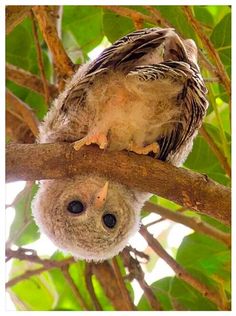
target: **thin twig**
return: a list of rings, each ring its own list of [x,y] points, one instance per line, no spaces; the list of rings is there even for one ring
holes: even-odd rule
[[[45,41],[52,55],[54,64],[56,65],[58,73],[63,77],[68,78],[66,77],[71,77],[74,73],[75,68],[73,63],[67,54],[58,35],[54,20],[50,13],[50,6],[34,6],[33,10],[34,14],[37,19],[39,26]]]
[[[145,238],[149,245],[157,255],[161,257],[174,271],[176,273],[176,277],[180,278],[181,279],[190,285],[195,289],[200,292],[203,296],[207,298],[222,310],[228,310],[229,306],[222,302],[221,296],[215,290],[213,291],[209,288],[203,283],[194,277],[188,272],[171,257],[165,250],[161,245],[147,230],[144,226],[141,226],[140,231],[141,235]]]
[[[221,231],[208,224],[201,221],[200,219],[194,218],[189,217],[182,214],[177,211],[172,211],[162,206],[153,204],[153,203],[146,201],[144,207],[142,208],[147,211],[155,213],[165,218],[184,225],[191,228],[195,231],[205,234],[214,238],[221,241],[230,247],[231,245],[231,235],[227,233]]]
[[[117,280],[118,285],[120,290],[121,295],[126,306],[128,311],[132,311],[136,309],[135,308],[133,303],[131,300],[129,293],[127,289],[119,267],[117,261],[116,257],[112,258],[112,265],[115,276]]]
[[[38,93],[41,95],[44,95],[44,90],[43,83],[40,77],[29,72],[25,70],[10,64],[6,64],[6,78],[16,83],[21,86],[25,87]],[[47,89],[49,90],[50,98],[53,99],[59,94],[58,90],[56,86],[47,82]]]
[[[194,16],[190,7],[188,6],[183,6],[182,9],[188,19],[189,22],[204,45],[209,54],[214,61],[217,68],[219,78],[220,78],[221,82],[225,87],[226,91],[230,97],[231,93],[231,85],[230,80],[218,53],[213,44],[209,38],[204,31],[201,24]]]
[[[29,270],[18,276],[13,278],[6,283],[6,288],[10,287],[14,285],[23,280],[25,280],[33,276],[49,270],[51,269],[58,268],[60,269],[62,267],[75,262],[74,258],[71,257],[60,261],[46,259],[37,263],[42,263],[44,266],[40,268],[32,270]],[[22,260],[27,260],[35,262],[37,262],[34,256],[28,256],[28,259],[24,258]],[[21,260],[22,256],[24,255],[20,255],[16,256],[13,256]]]
[[[75,297],[79,303],[79,304],[83,309],[84,310],[88,311],[89,309],[89,308],[86,303],[79,290],[71,276],[69,272],[69,267],[67,264],[66,266],[62,266],[61,269],[62,272],[73,293]]]
[[[154,310],[162,310],[160,302],[157,300],[151,288],[146,282],[144,278],[144,273],[139,262],[130,255],[129,250],[128,248],[125,248],[122,253],[122,258],[124,262],[124,265],[128,268],[130,275],[131,279],[135,278],[138,282],[141,288],[143,289],[145,297],[146,297],[148,302],[149,302],[150,307]]]
[[[7,89],[6,92],[6,100],[8,104],[12,106],[20,113],[23,118],[25,123],[27,124],[34,135],[35,136],[39,135],[38,134],[38,128],[39,122],[35,115],[33,111],[28,105],[18,98],[11,92]]]
[[[42,53],[41,46],[40,46],[38,34],[37,27],[33,11],[31,11],[31,16],[33,32],[36,49],[38,62],[38,65],[40,72],[43,85],[44,92],[45,102],[48,108],[49,100],[50,100],[48,86],[45,71],[44,66]]]
[[[102,311],[102,308],[99,302],[95,293],[92,281],[92,268],[90,263],[86,263],[85,272],[85,280],[87,289],[89,293],[94,306],[95,310],[100,311]]]
[[[161,25],[163,27],[167,27],[167,28],[171,27],[171,24],[161,15],[160,11],[158,11],[155,7],[151,6],[144,6],[144,8],[145,8],[150,12],[152,17],[153,17],[153,19],[157,25]]]
[[[210,83],[219,82],[219,78],[217,77],[213,77],[215,78],[203,78],[204,82],[206,83]]]
[[[227,159],[215,143],[214,141],[205,128],[202,126],[199,131],[200,133],[206,141],[213,152],[219,161],[222,167],[228,176],[231,178],[231,168],[229,164],[228,163]]]
[[[134,21],[135,21],[138,23],[145,21],[152,23],[155,23],[155,19],[152,17],[148,15],[146,15],[133,9],[122,6],[111,6],[107,5],[109,6],[101,6],[103,9],[111,11],[125,17],[127,17]]]

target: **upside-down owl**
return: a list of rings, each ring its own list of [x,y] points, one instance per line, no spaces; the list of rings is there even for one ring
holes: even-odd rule
[[[191,150],[194,138],[201,124],[208,105],[205,96],[207,92],[197,64],[197,49],[193,40],[182,40],[173,29],[150,28],[136,31],[122,38],[103,51],[97,59],[80,67],[64,91],[55,101],[41,125],[39,139],[39,143],[74,142],[75,151],[83,146],[95,143],[102,149],[113,151],[127,150],[151,156],[178,166],[182,164]],[[139,192],[123,185],[93,174],[91,169],[91,174],[58,180],[43,180],[33,204],[33,212],[37,223],[42,231],[62,250],[70,253],[77,258],[98,261],[108,259],[119,253],[125,246],[130,238],[139,228],[139,215],[144,202],[150,197],[150,193]]]

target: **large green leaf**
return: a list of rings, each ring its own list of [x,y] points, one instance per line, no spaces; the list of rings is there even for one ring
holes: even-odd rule
[[[182,10],[181,6],[156,6],[155,8],[160,11],[161,15],[168,21],[169,21],[172,26],[176,28],[176,31],[186,38],[190,38],[196,41],[197,43],[197,38],[195,32],[191,26]]]
[[[176,258],[177,262],[184,266],[187,270],[191,270],[191,274],[195,274],[194,271],[197,271],[204,275],[208,278],[214,282],[218,283],[225,288],[228,292],[230,288],[230,270],[231,262],[230,251],[226,245],[221,242],[214,239],[208,236],[201,234],[197,233],[193,233],[193,234],[186,236],[183,240],[178,250]]]
[[[123,17],[108,10],[104,10],[104,11],[103,21],[104,33],[110,42],[112,43],[122,37],[135,30],[133,22],[129,18]]]
[[[66,41],[66,37],[70,34],[72,35],[82,51],[84,56],[94,48],[102,41],[103,35],[103,29],[102,22],[103,12],[102,8],[97,7],[93,6],[64,6],[63,9],[62,30],[62,34],[63,42]]]
[[[58,295],[58,298],[56,306],[54,306],[54,310],[72,310],[70,311],[76,310],[81,311],[83,310],[78,301],[75,297],[61,270],[59,269],[53,269],[49,271],[49,272]],[[59,251],[56,251],[51,257],[51,259],[56,260],[62,260],[68,257]]]
[[[226,15],[222,18],[222,19],[215,27],[211,35],[211,40],[213,43],[218,52],[223,63],[229,75],[230,75],[231,69],[231,13],[230,13]]]
[[[183,281],[174,277],[166,277],[151,284],[151,287],[157,299],[161,304],[164,311],[181,310],[197,311],[212,310],[217,310],[216,306],[206,299],[200,293]],[[143,311],[150,310],[150,306],[145,296],[143,295],[138,304],[138,309]]]
[[[186,161],[184,165],[186,167],[194,171],[204,174],[208,175],[209,177],[218,182],[225,185],[229,185],[230,181],[228,177],[227,177],[218,160],[210,148],[201,135],[198,135],[195,140],[193,148]]]
[[[17,310],[48,311],[53,309],[57,302],[58,298],[57,292],[48,271],[47,271],[37,275],[33,276],[28,279],[23,280],[12,286],[9,290],[12,300],[16,306]],[[9,277],[11,279],[20,275],[30,270],[34,270],[41,267],[41,265],[34,263],[26,261],[22,261],[15,259],[12,264],[12,265]]]
[[[33,242],[39,239],[40,235],[39,230],[37,226],[34,221],[32,214],[31,203],[34,196],[37,191],[38,187],[37,185],[33,185],[31,190],[21,198],[15,207],[15,217],[13,221],[10,229],[9,240],[13,241],[15,245],[20,246],[28,244]]]
[[[35,46],[35,42],[32,31],[32,23],[30,19],[26,18],[23,22],[16,27],[14,29],[6,38],[6,61],[19,67],[29,71],[36,74],[40,74],[37,58],[36,48]],[[43,57],[44,68],[48,79],[50,79],[51,71],[52,67],[48,57],[47,50],[43,48],[43,43],[41,40],[41,46]]]

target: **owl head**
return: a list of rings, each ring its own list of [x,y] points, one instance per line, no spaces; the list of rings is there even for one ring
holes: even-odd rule
[[[42,181],[38,192],[33,202],[33,214],[40,230],[48,236],[58,248],[70,253],[77,259],[82,259],[100,261],[110,258],[119,253],[126,245],[129,239],[139,228],[139,213],[144,201],[147,197],[146,194],[135,192],[120,184],[108,181],[102,177],[92,176],[79,176],[72,178],[57,180],[46,180]]]

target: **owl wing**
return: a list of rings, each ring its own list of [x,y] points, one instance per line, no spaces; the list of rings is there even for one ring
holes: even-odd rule
[[[66,97],[63,102],[61,110],[66,112],[68,107],[74,104],[81,106],[85,105],[87,91],[96,79],[107,71],[113,69],[119,69],[126,74],[136,65],[139,59],[161,45],[167,38],[172,36],[174,33],[173,29],[169,28],[164,29],[158,28],[147,28],[133,32],[125,36],[113,43],[109,48],[105,49],[97,59],[88,64],[87,68],[80,79],[76,81],[76,83],[70,86]],[[182,46],[179,49],[179,55],[181,55],[182,60],[186,60],[186,54]]]
[[[196,65],[189,61],[189,63],[178,61],[168,61],[154,65],[139,66],[132,70],[128,75],[131,76],[138,76],[139,79],[144,81],[165,80],[166,85],[167,78],[170,85],[178,84],[182,85],[181,91],[177,96],[175,106],[179,106],[181,109],[181,117],[180,122],[176,124],[172,131],[167,135],[157,140],[160,147],[160,153],[158,158],[162,160],[171,160],[172,156],[178,152],[193,136],[196,131],[201,125],[202,121],[207,109],[208,105],[206,98],[207,89]]]

